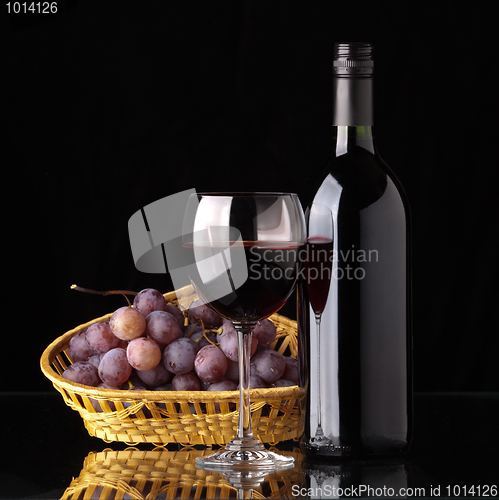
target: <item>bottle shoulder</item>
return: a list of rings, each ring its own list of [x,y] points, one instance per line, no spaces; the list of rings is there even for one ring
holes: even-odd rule
[[[318,164],[306,183],[300,197],[304,206],[312,202],[320,190],[333,191],[341,195],[342,201],[360,210],[373,203],[383,196],[387,188],[388,183],[393,184],[400,193],[403,203],[407,204],[405,193],[399,181],[391,169],[374,149],[374,153],[360,146],[351,147],[346,153],[337,156],[334,152],[329,151]]]

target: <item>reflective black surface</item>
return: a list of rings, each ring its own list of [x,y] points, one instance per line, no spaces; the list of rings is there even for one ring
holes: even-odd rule
[[[332,487],[352,488],[362,484],[376,488],[372,493],[381,493],[383,488],[420,488],[413,497],[445,497],[463,496],[463,485],[484,487],[499,482],[497,472],[499,445],[497,426],[499,419],[499,393],[416,393],[414,438],[410,452],[400,459],[359,461],[310,461],[301,456],[296,442],[281,443],[278,448],[297,455],[300,470],[290,471],[288,476],[281,476],[278,482],[280,495],[294,498],[294,493],[308,492],[308,488],[329,484],[329,492]],[[120,443],[106,443],[88,435],[78,414],[66,407],[60,395],[54,391],[45,393],[4,393],[0,395],[2,408],[1,425],[3,444],[3,455],[0,473],[0,499],[19,498],[48,499],[61,498],[73,479],[80,476],[85,458],[95,452],[125,450],[128,445]],[[268,484],[275,484],[263,478],[258,495],[276,495]],[[155,449],[150,445],[141,445],[133,448],[146,451]],[[179,450],[177,445],[169,445],[165,450],[169,452]],[[190,464],[184,464],[186,474],[193,474]],[[229,492],[231,497],[236,497],[236,488]],[[201,496],[211,494],[206,487]],[[227,480],[220,476],[220,484]],[[447,486],[452,487],[449,496]],[[202,476],[195,476],[202,482]]]

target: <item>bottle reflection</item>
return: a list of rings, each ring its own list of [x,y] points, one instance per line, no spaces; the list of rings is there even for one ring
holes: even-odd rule
[[[306,484],[305,489],[298,491],[296,486],[293,492],[296,496],[308,498],[337,498],[358,497],[367,498],[371,497],[380,498],[389,498],[394,497],[405,498],[411,495],[411,472],[410,465],[405,459],[398,458],[394,459],[346,460],[345,459],[329,462],[307,459],[302,463],[302,483]]]

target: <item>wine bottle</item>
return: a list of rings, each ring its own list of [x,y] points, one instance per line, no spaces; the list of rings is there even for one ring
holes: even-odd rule
[[[335,43],[333,69],[333,114],[332,139],[329,153],[314,173],[300,198],[304,208],[313,203],[329,206],[333,215],[333,263],[326,305],[323,311],[319,346],[317,340],[316,324],[307,289],[314,277],[306,275],[307,266],[303,267],[299,288],[298,323],[305,354],[300,357],[302,372],[309,374],[305,432],[301,440],[302,451],[311,456],[354,457],[395,455],[405,452],[409,446],[412,430],[412,358],[410,232],[410,215],[408,201],[399,181],[378,154],[374,142],[373,111],[373,46],[367,43]],[[318,424],[325,438],[316,439]]]

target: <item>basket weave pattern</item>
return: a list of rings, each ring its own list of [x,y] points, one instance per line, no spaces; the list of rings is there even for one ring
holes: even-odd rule
[[[178,451],[167,451],[163,449],[146,451],[130,448],[122,451],[106,450],[90,454],[85,458],[83,467],[78,477],[74,478],[62,496],[62,500],[89,498],[109,499],[114,498],[148,499],[163,498],[217,498],[224,499],[236,497],[235,487],[222,475],[195,467],[195,459],[206,454],[212,454],[212,450],[200,450],[185,448]],[[265,481],[254,489],[252,498],[292,498],[292,486],[300,481],[301,454],[293,452],[284,452],[295,457],[295,467],[288,471],[277,471],[265,477]]]
[[[96,322],[108,321],[112,314],[108,314],[70,330],[50,344],[43,353],[41,360],[41,369],[61,394],[66,404],[79,413],[89,434],[107,442],[118,441],[130,444],[149,443],[160,445],[171,443],[213,445],[226,445],[237,432],[239,391],[119,391],[85,386],[68,380],[60,376],[71,363],[67,350],[70,339]],[[306,393],[304,389],[295,386],[291,387],[251,390],[251,402],[253,434],[263,442],[274,444],[286,440],[299,438],[304,428],[304,418],[303,405]],[[285,355],[296,357],[298,350],[296,322],[275,313],[271,318],[277,328],[277,337],[271,347]],[[198,297],[190,286],[164,295],[168,302],[179,302],[186,308]],[[98,400],[103,411],[96,411],[91,400]]]

